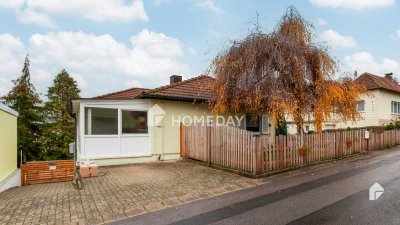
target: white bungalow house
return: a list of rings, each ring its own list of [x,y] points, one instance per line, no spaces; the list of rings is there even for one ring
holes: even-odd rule
[[[191,118],[212,116],[208,106],[208,102],[213,94],[212,86],[214,81],[212,77],[202,75],[183,81],[181,76],[173,75],[170,79],[170,84],[155,89],[133,88],[92,98],[72,99],[72,111],[77,119],[77,140],[78,160],[84,160],[89,159],[100,165],[111,165],[161,160],[180,159],[180,122],[187,123],[195,122]],[[274,136],[275,128],[266,115],[255,121],[238,120],[236,125],[263,135]]]

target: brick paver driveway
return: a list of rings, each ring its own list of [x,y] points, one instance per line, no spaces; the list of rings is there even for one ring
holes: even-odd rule
[[[0,193],[0,224],[99,224],[171,206],[252,186],[257,185],[260,181],[217,170],[193,163],[182,161],[166,162],[135,164],[100,168],[100,177],[84,179],[84,189],[80,190],[74,189],[70,182],[35,185],[16,188]]]

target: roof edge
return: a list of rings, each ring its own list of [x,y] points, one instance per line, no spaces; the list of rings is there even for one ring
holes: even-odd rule
[[[201,74],[203,75],[196,76],[180,82],[178,82],[171,84],[164,85],[157,88],[151,89],[145,92],[148,94],[149,94],[160,91],[170,88],[178,86],[194,81],[203,77],[205,77],[209,78],[214,79],[213,77],[207,75]]]
[[[13,109],[7,106],[2,103],[0,103],[0,110],[4,111],[4,112],[8,113],[17,117],[19,116],[19,113]]]
[[[155,99],[166,100],[179,101],[197,103],[202,103],[208,101],[208,99],[198,98],[181,97],[171,96],[155,95],[157,94],[142,93],[144,94],[139,95],[138,98],[143,99]]]
[[[129,91],[136,89],[139,89],[143,91],[147,91],[151,90],[151,89],[139,87],[132,87],[134,88],[130,88],[122,90],[109,93],[93,97],[91,98],[96,99],[101,99],[110,95],[114,95],[119,94],[124,92]],[[135,98],[130,98],[133,99]]]

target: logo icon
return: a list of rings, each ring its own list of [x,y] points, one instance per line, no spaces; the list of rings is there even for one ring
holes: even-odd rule
[[[384,192],[384,188],[378,183],[376,183],[370,187],[369,190],[369,200],[377,200]]]
[[[152,126],[161,127],[163,123],[163,119],[164,119],[166,113],[165,112],[161,106],[157,104],[154,104],[150,109],[151,113],[153,114],[153,118],[151,118],[149,122],[149,126]]]

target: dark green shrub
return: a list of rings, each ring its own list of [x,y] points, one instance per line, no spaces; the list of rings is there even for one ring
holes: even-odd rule
[[[394,124],[392,123],[389,124],[384,127],[384,130],[392,130],[396,128]]]

